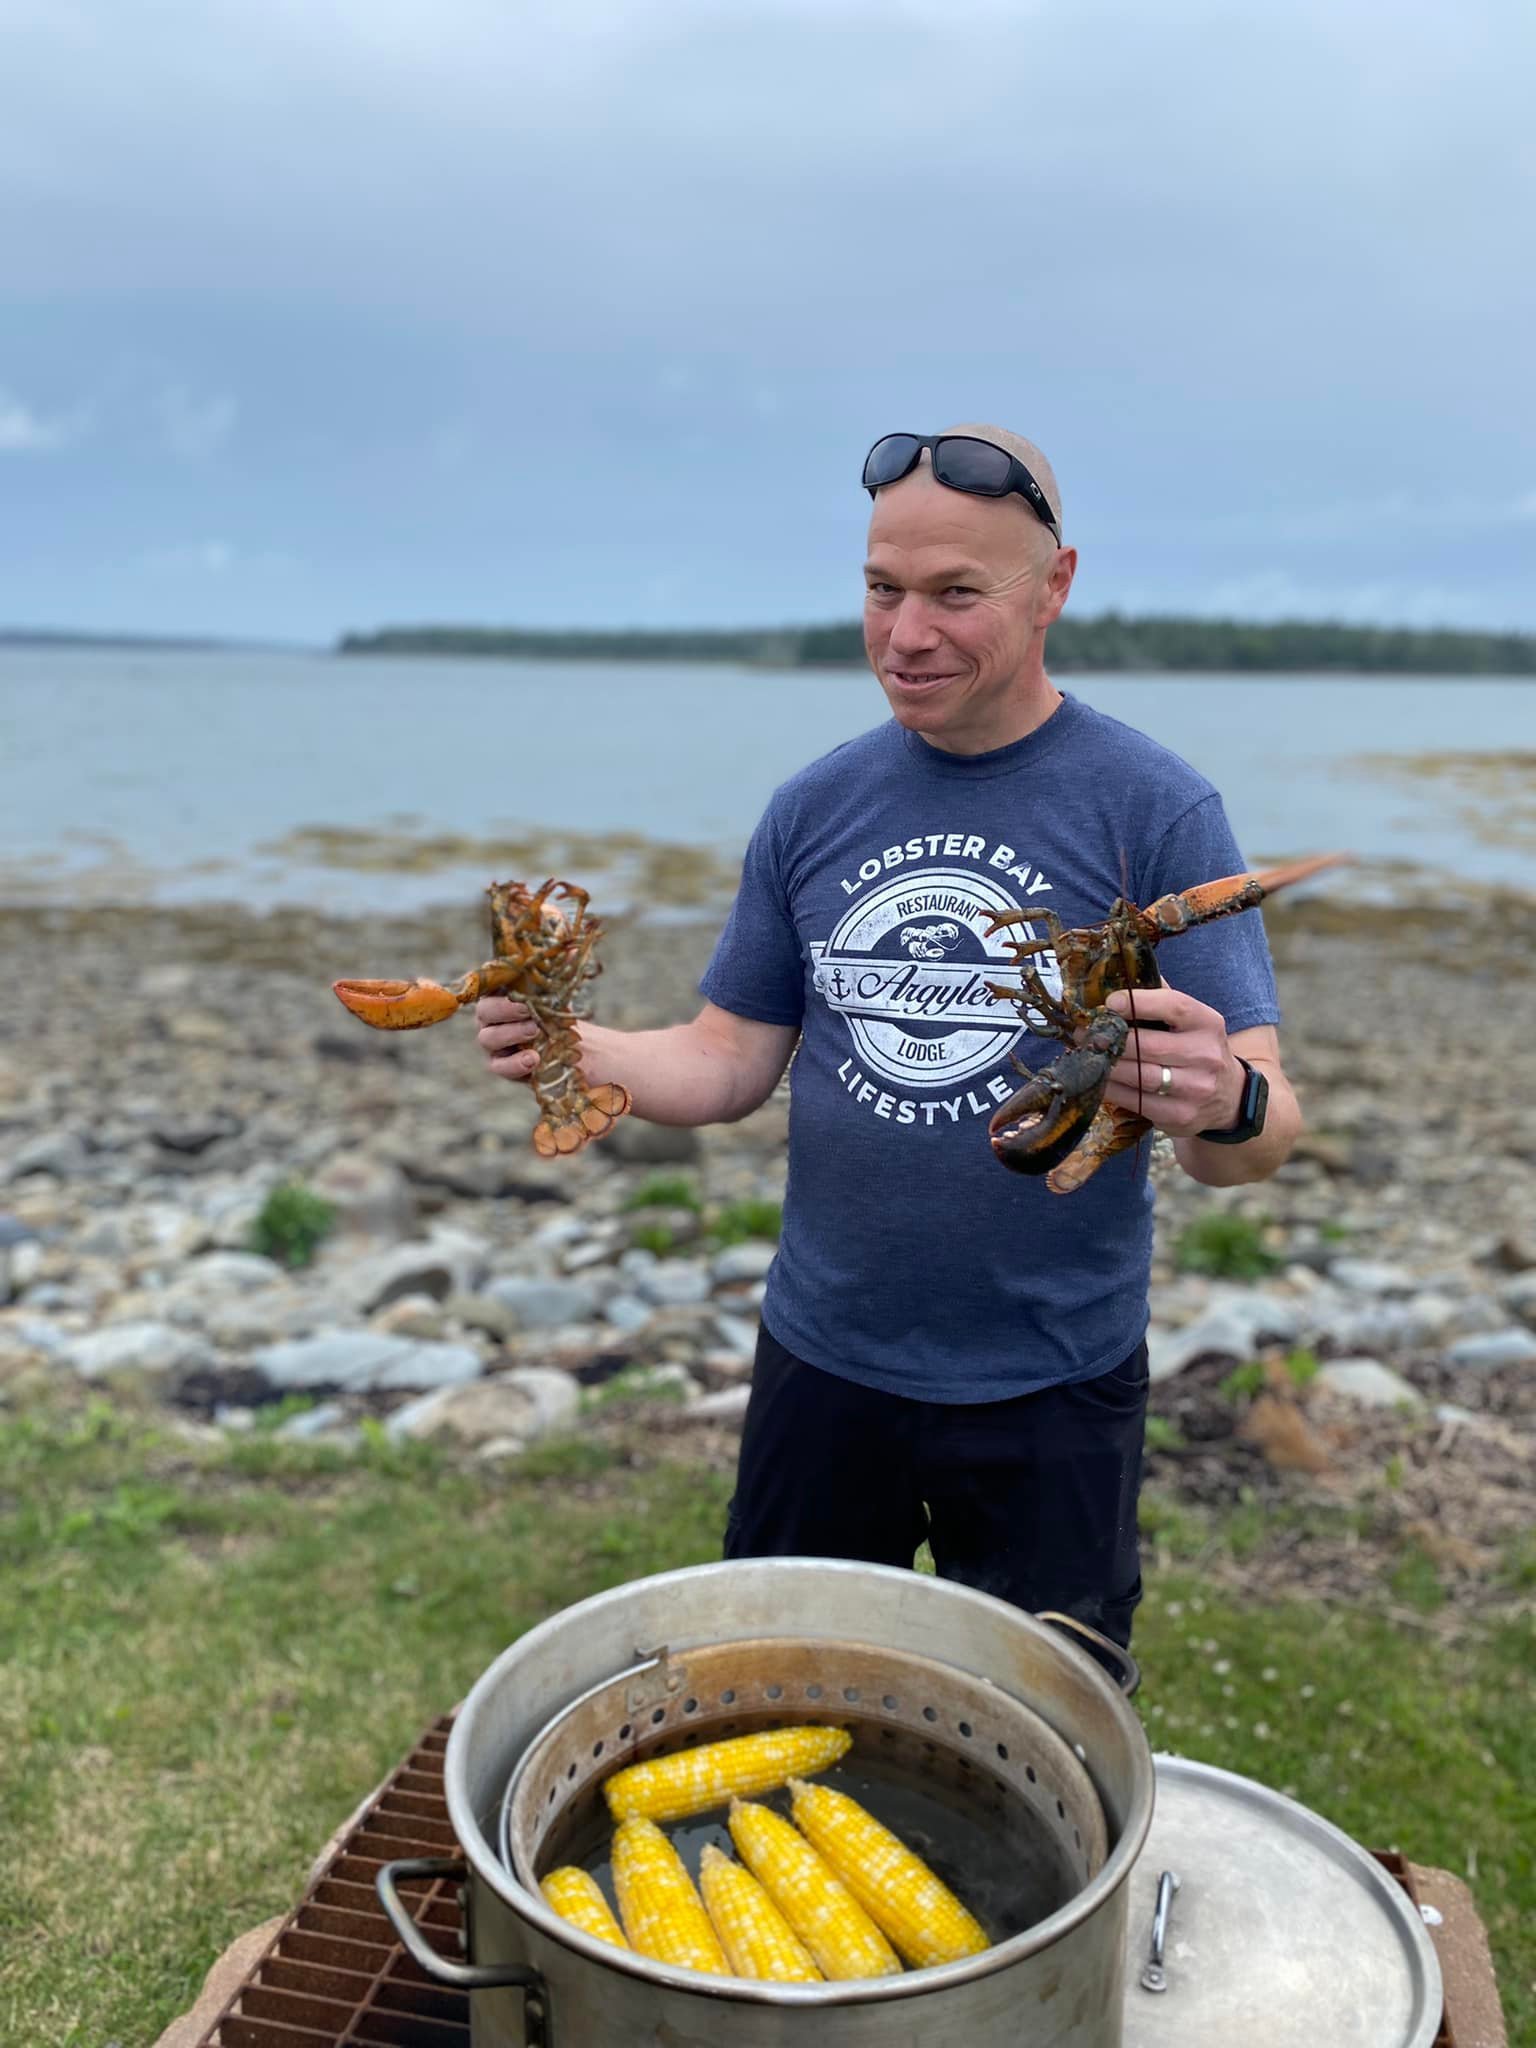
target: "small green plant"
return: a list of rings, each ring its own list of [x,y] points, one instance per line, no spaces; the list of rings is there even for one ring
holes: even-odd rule
[[[1148,1414],[1145,1424],[1145,1439],[1147,1449],[1154,1452],[1172,1452],[1187,1448],[1186,1440],[1176,1425],[1162,1415]]]
[[[1266,1383],[1265,1368],[1259,1361],[1255,1360],[1239,1366],[1220,1383],[1219,1392],[1229,1401],[1254,1398],[1262,1391]]]
[[[1345,1225],[1333,1219],[1323,1219],[1317,1226],[1319,1239],[1324,1243],[1337,1244],[1347,1242],[1351,1235],[1350,1229]]]
[[[1225,1278],[1256,1279],[1276,1270],[1281,1262],[1264,1244],[1261,1224],[1246,1216],[1214,1209],[1194,1218],[1181,1233],[1175,1248],[1175,1260],[1180,1270]]]
[[[709,1226],[709,1235],[719,1246],[728,1247],[753,1239],[778,1240],[782,1225],[782,1209],[779,1203],[769,1200],[753,1198],[727,1204],[716,1213]]]
[[[319,1245],[333,1225],[336,1213],[333,1205],[298,1182],[287,1182],[271,1190],[254,1222],[250,1236],[251,1249],[294,1269],[311,1262]]]
[[[635,1226],[630,1235],[631,1247],[649,1250],[659,1257],[665,1257],[675,1249],[675,1234],[667,1224],[659,1222]]]
[[[1320,1363],[1315,1353],[1308,1348],[1291,1350],[1284,1361],[1284,1369],[1294,1385],[1301,1389],[1311,1384],[1316,1378],[1320,1370]]]
[[[702,1206],[697,1190],[687,1177],[680,1175],[652,1175],[626,1197],[623,1206],[625,1210],[652,1208],[669,1208],[699,1211]]]
[[[318,1403],[313,1395],[297,1392],[289,1392],[277,1400],[263,1405],[255,1411],[254,1426],[258,1431],[274,1433],[289,1419],[312,1410]]]

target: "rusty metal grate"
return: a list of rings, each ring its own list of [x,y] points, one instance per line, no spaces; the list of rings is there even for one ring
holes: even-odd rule
[[[444,1797],[443,1764],[451,1715],[432,1727],[367,1808],[197,2048],[396,2048],[470,2048],[468,1995],[434,1984],[406,1957],[381,1909],[374,1887],[377,1871],[387,1860],[452,1855],[456,1847]],[[457,1961],[460,1915],[456,1890],[437,1881],[401,1889],[416,1904],[415,1917],[434,1946]]]
[[[456,1848],[443,1789],[443,1762],[452,1715],[436,1722],[382,1788],[200,2042],[197,2048],[470,2048],[468,1995],[432,1983],[406,1956],[383,1913],[374,1887],[377,1870],[388,1860],[453,1854]],[[403,1894],[418,1901],[415,1918],[435,1947],[457,1960],[460,1910],[455,1891],[441,1882],[416,1882]],[[1373,1852],[1418,1908],[1420,1904],[1409,1863],[1395,1852]],[[1458,2048],[1447,2014],[1433,2048]]]
[[[1406,1859],[1394,1851],[1371,1851],[1372,1856],[1400,1885],[1417,1911],[1421,1910],[1422,1904],[1413,1877],[1411,1866]],[[1456,2038],[1451,2026],[1449,2009],[1442,2010],[1441,2023],[1431,2048],[1457,2048]]]

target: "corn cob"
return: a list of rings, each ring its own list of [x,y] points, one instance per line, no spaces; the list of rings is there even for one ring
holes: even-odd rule
[[[745,1869],[712,1844],[704,1846],[701,1856],[700,1889],[710,1918],[727,1956],[733,1975],[777,1981],[821,1981],[821,1973],[761,1884]]]
[[[825,1786],[811,1786],[791,1779],[794,1820],[910,1967],[930,1967],[980,1952],[990,1945],[984,1928],[922,1860],[852,1798]]]
[[[540,1882],[540,1889],[546,1901],[556,1913],[573,1925],[603,1941],[625,1950],[629,1946],[597,1882],[587,1871],[575,1866],[563,1866],[547,1874]]]
[[[612,1849],[612,1873],[624,1930],[633,1949],[656,1960],[701,1971],[729,1975],[728,1964],[698,1894],[678,1854],[657,1825],[646,1818],[630,1818],[615,1830]]]
[[[747,1797],[783,1786],[791,1776],[803,1776],[828,1768],[849,1749],[853,1737],[844,1729],[820,1726],[802,1726],[724,1740],[620,1769],[605,1782],[604,1793],[615,1820],[640,1816],[663,1822],[681,1819],[727,1803],[732,1797]]]
[[[764,1805],[732,1800],[729,1823],[734,1845],[828,1979],[843,1980],[900,1973],[901,1962],[873,1921],[813,1847],[785,1819]]]

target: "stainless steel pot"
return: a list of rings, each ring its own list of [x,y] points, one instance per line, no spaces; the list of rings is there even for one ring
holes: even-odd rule
[[[397,1886],[411,1875],[449,1875],[444,1866],[392,1866],[379,1883],[397,1929],[425,1970],[471,1989],[474,2048],[778,2048],[815,2041],[816,2048],[1019,2048],[1122,2048],[1126,1883],[1151,1821],[1155,1774],[1140,1721],[1100,1665],[1041,1620],[982,1593],[910,1572],[841,1561],[772,1558],[699,1567],[626,1584],[552,1617],[507,1650],[478,1682],[457,1717],[444,1766],[449,1812],[462,1849],[468,1966],[442,1965],[415,1930]],[[976,1958],[896,1978],[803,1987],[710,1977],[614,1950],[562,1922],[498,1855],[498,1823],[510,1777],[550,1724],[606,1682],[667,1647],[684,1665],[689,1648],[789,1638],[925,1660],[941,1669],[955,1698],[972,1697],[980,1714],[999,1692],[1037,1715],[1085,1768],[1103,1818],[1107,1852],[1078,1890],[1042,1921]],[[940,1747],[965,1747],[957,1731]]]

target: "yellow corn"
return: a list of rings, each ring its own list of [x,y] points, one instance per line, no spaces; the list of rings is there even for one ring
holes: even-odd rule
[[[727,1956],[733,1975],[777,1981],[820,1981],[821,1973],[761,1884],[745,1869],[712,1844],[704,1846],[701,1856],[700,1889],[711,1920]]]
[[[634,1951],[660,1961],[705,1972],[729,1974],[727,1962],[698,1894],[678,1854],[657,1825],[648,1819],[630,1818],[615,1830],[612,1849],[612,1874],[624,1931]]]
[[[733,1797],[747,1797],[784,1786],[792,1776],[804,1776],[826,1769],[848,1751],[853,1737],[844,1729],[812,1725],[728,1739],[623,1768],[608,1778],[603,1789],[614,1819],[641,1816],[662,1822],[685,1818],[727,1803]]]
[[[901,1963],[879,1930],[848,1889],[805,1838],[788,1821],[764,1805],[733,1800],[730,1810],[730,1829],[735,1846],[828,1979],[843,1980],[900,1973]]]
[[[991,1944],[981,1924],[918,1856],[852,1798],[825,1786],[811,1786],[792,1779],[792,1810],[796,1823],[909,1965],[916,1968],[930,1967],[983,1951]]]
[[[558,1915],[580,1929],[623,1950],[629,1946],[596,1880],[585,1870],[575,1866],[563,1866],[547,1874],[540,1882],[540,1889],[546,1901]]]

